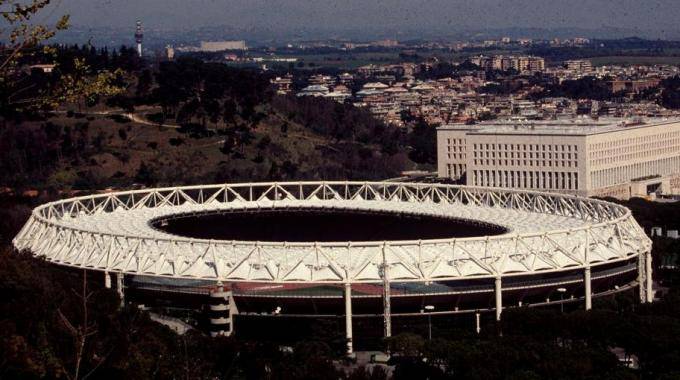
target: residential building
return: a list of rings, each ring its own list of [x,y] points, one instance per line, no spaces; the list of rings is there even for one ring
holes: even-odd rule
[[[293,79],[292,74],[288,74],[283,77],[277,77],[269,81],[275,89],[277,94],[284,95],[289,93],[292,91]]]
[[[593,66],[591,61],[587,60],[569,60],[564,62],[566,69],[574,71],[580,73],[589,73],[593,71]]]
[[[322,96],[326,96],[330,92],[328,87],[321,85],[311,85],[304,88],[297,93],[296,96],[300,97],[307,96],[315,96],[313,97]]]
[[[622,91],[638,93],[647,89],[652,88],[658,87],[662,80],[658,78],[644,78],[646,79],[632,80],[614,80],[609,82],[612,92],[616,93]]]

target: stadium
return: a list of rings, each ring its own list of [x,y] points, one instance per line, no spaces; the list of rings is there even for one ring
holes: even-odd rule
[[[206,310],[213,334],[231,334],[236,315],[344,316],[348,351],[352,352],[353,318],[365,316],[381,317],[385,336],[391,336],[392,318],[402,316],[494,313],[499,321],[504,308],[582,302],[586,309],[592,308],[592,298],[634,288],[638,289],[641,302],[651,302],[651,242],[626,208],[610,202],[567,195],[503,189],[424,183],[311,181],[307,182],[222,184],[123,191],[61,200],[37,207],[13,242],[18,251],[28,251],[55,264],[79,270],[99,271],[106,286],[116,288],[121,296],[148,305],[159,304]]]

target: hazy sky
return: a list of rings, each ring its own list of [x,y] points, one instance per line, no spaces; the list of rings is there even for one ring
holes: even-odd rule
[[[368,25],[373,28],[438,30],[446,28],[457,29],[475,29],[517,27],[559,28],[564,27],[596,28],[609,27],[657,31],[661,33],[678,33],[680,16],[680,0],[336,0],[245,0],[241,1],[225,0],[61,0],[57,12],[71,13],[73,25],[93,27],[100,26],[122,27],[132,24],[137,18],[142,19],[147,27],[171,29],[226,25],[238,28],[269,28],[277,30],[292,30],[304,28],[361,29]]]

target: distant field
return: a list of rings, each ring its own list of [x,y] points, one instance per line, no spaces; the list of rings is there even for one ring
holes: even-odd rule
[[[294,57],[303,62],[307,68],[310,63],[313,63],[313,67],[332,67],[344,69],[355,69],[358,67],[370,64],[389,64],[403,62],[399,55],[400,51],[382,52],[360,52],[349,51],[345,52],[335,52],[323,54],[281,54],[280,57]],[[418,54],[422,59],[434,56],[441,60],[447,61],[454,60],[462,60],[465,55],[458,53],[439,51],[434,51],[420,52],[419,50]]]
[[[369,64],[387,64],[400,62],[399,53],[395,52],[374,52],[358,53],[348,52],[346,53],[312,54],[306,55],[297,55],[296,57],[307,65],[311,63],[318,67],[335,67],[348,69],[352,69]]]
[[[680,56],[606,56],[604,57],[595,57],[589,58],[595,66],[612,65],[646,65],[661,64],[680,65]]]

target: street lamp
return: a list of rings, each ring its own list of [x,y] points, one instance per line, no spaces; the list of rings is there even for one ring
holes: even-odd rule
[[[431,305],[427,305],[423,308],[428,311],[428,340],[431,340],[432,338],[432,334],[431,317],[431,313],[435,308],[435,306]]]
[[[560,292],[560,298],[561,302],[560,303],[560,308],[562,314],[564,311],[564,307],[563,298],[565,292],[566,294],[567,289],[563,287],[559,287],[561,288],[556,289],[559,294]]]

